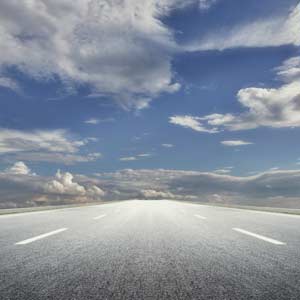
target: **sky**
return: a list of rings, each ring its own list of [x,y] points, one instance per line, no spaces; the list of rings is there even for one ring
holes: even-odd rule
[[[0,207],[94,201],[99,199],[166,198],[245,203],[259,205],[300,206],[300,138],[300,0],[187,0],[183,1],[175,0],[30,0],[26,1],[4,0],[0,5]]]

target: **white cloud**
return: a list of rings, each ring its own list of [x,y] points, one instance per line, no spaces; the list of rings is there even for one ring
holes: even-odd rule
[[[206,10],[208,9],[218,1],[216,0],[199,0],[199,8],[202,10]]]
[[[121,199],[144,198],[148,199],[157,195],[158,198],[168,198],[185,200],[187,198],[205,202],[211,202],[220,201],[226,203],[231,203],[249,205],[280,206],[285,207],[300,208],[300,188],[299,184],[300,176],[300,170],[271,170],[257,174],[253,176],[232,176],[228,174],[219,174],[212,172],[184,171],[159,169],[155,170],[137,170],[127,169],[111,173],[100,173],[97,175],[102,185],[109,187],[114,191],[119,191],[112,196]],[[169,196],[161,194],[161,192],[166,193],[171,193]],[[226,167],[222,169],[228,169],[232,167]],[[145,193],[142,191],[151,191]]]
[[[10,78],[6,77],[1,77],[0,75],[0,87],[2,87],[7,88],[19,93],[21,90],[21,89],[16,81]]]
[[[0,207],[30,206],[28,205],[73,203],[93,201],[104,199],[162,199],[195,200],[206,202],[217,202],[250,205],[279,206],[283,207],[300,208],[300,170],[271,170],[251,176],[233,176],[226,174],[219,174],[212,172],[186,171],[157,169],[158,170],[137,170],[128,169],[109,173],[98,173],[96,177],[92,177],[61,172],[57,172],[54,178],[37,175],[33,176],[24,174],[11,174],[5,171],[0,173]]]
[[[201,119],[198,117],[197,117],[186,115],[182,116],[178,115],[177,116],[173,116],[169,118],[169,123],[192,129],[199,132],[215,133],[219,131],[215,128],[207,129],[209,128],[204,127],[200,121]]]
[[[68,172],[64,172],[58,171],[54,177],[49,177],[37,175],[31,172],[25,164],[21,162],[17,162],[11,167],[0,173],[0,207],[9,207],[63,204],[96,201],[102,200],[106,193],[99,186],[99,182],[95,182],[92,178],[82,180],[82,176],[76,175],[75,176]]]
[[[7,171],[4,172],[11,174],[23,175],[27,175],[32,174],[31,171],[25,163],[21,161],[15,162],[12,166],[5,170]]]
[[[81,140],[73,139],[67,131],[63,130],[43,130],[25,131],[0,128],[0,154],[2,157],[28,161],[44,161],[57,162],[69,164],[79,162],[93,161],[101,157],[101,153],[89,153],[85,155],[79,154],[80,149],[92,141],[94,141],[94,138],[89,138]]]
[[[278,167],[273,167],[268,170],[272,171],[275,171],[281,169]]]
[[[176,197],[170,192],[162,191],[160,191],[150,189],[146,190],[142,190],[141,193],[141,197],[144,199],[172,199]]]
[[[83,200],[100,200],[106,193],[96,185],[84,186],[74,181],[74,177],[71,173],[67,172],[63,173],[59,169],[56,174],[54,179],[44,184],[43,189],[46,194],[52,194],[60,196],[74,196],[78,199]]]
[[[121,156],[120,161],[133,161],[137,160],[137,158],[133,156],[129,156],[131,157],[122,157]]]
[[[175,146],[172,144],[164,143],[166,144],[161,144],[162,147],[168,148],[172,148]]]
[[[124,157],[122,157],[121,156],[120,161],[133,161],[138,160],[144,158],[148,158],[152,156],[152,154],[150,153],[140,153],[142,154],[138,154],[134,156]]]
[[[200,120],[205,121],[208,126],[212,124],[219,126],[218,131],[222,128],[233,131],[239,130],[252,129],[259,127],[272,127],[276,128],[289,127],[300,127],[300,108],[299,104],[300,96],[300,80],[296,80],[277,88],[257,88],[255,87],[242,89],[238,92],[237,97],[239,102],[247,111],[238,115],[228,114],[224,115],[220,114],[213,114],[200,118]]]
[[[218,169],[214,171],[214,173],[221,174],[226,174],[231,172],[231,170],[227,169]]]
[[[75,90],[78,85],[87,85],[91,87],[91,94],[102,96],[109,96],[124,107],[141,109],[147,107],[152,98],[163,92],[175,92],[181,87],[175,82],[171,66],[171,57],[177,47],[173,37],[173,33],[165,24],[161,22],[161,18],[168,15],[172,9],[178,9],[196,1],[162,0],[135,1],[93,0],[85,1],[75,0],[49,1],[37,0],[25,1],[12,0],[0,2],[0,69],[12,66],[38,80],[48,79],[57,76],[66,87]]]
[[[282,65],[276,69],[278,72],[278,76],[283,80],[288,82],[292,82],[300,78],[300,56],[296,56],[290,58],[285,61],[284,61]]]
[[[113,122],[116,120],[113,118],[105,118],[101,119],[97,118],[90,118],[84,121],[85,124],[96,125],[100,123],[104,123]]]
[[[93,118],[89,118],[91,119],[86,119],[88,120],[84,121],[84,123],[89,124],[95,125],[99,123],[101,121],[99,119]]]
[[[287,15],[283,16],[266,18],[262,20],[255,20],[254,22],[244,25],[238,25],[232,28],[224,28],[218,31],[219,32],[210,33],[200,40],[193,42],[185,48],[190,51],[217,50],[222,50],[230,48],[243,47],[261,47],[278,46],[292,44],[290,45],[300,46],[300,21],[299,23],[300,15],[300,3]]]
[[[138,154],[137,157],[143,157],[141,158],[150,157],[153,155],[149,153],[140,153],[142,154]]]
[[[84,195],[85,193],[85,188],[77,183],[73,181],[73,176],[71,173],[65,172],[67,173],[61,173],[59,169],[55,175],[55,179],[45,185],[45,191],[49,193],[58,194],[80,195]]]
[[[72,165],[72,164],[88,162],[94,161],[102,157],[102,153],[89,153],[85,155],[81,154],[77,154],[63,153],[55,152],[51,153],[47,152],[23,152],[19,153],[15,153],[12,158],[21,159],[22,159],[26,161],[49,162],[66,164],[67,165]]]
[[[240,105],[244,108],[244,112],[237,114],[218,114],[216,113],[201,117],[185,116],[179,116],[171,117],[171,123],[191,128],[198,131],[212,133],[227,130],[233,131],[251,129],[262,127],[284,128],[285,127],[300,127],[300,62],[300,57],[293,57],[283,62],[279,68],[276,68],[278,78],[284,82],[281,86],[274,88],[270,88],[250,87],[239,90],[237,94],[237,98]]]
[[[221,141],[221,144],[225,146],[235,147],[236,146],[240,146],[249,145],[253,144],[253,143],[241,140],[228,140],[226,141]]]
[[[73,153],[77,151],[79,147],[83,146],[85,143],[84,141],[76,140],[72,140],[68,137],[68,133],[64,130],[57,130],[49,131],[45,130],[25,131],[9,129],[5,129],[1,128],[0,131],[0,153],[5,153],[25,151],[41,151],[39,150],[54,152],[66,152]]]

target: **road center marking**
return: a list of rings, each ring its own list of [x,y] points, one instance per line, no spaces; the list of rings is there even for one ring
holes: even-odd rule
[[[107,215],[104,214],[97,216],[92,219],[96,220],[101,219],[102,218],[106,216]]]
[[[278,245],[286,245],[286,243],[270,238],[254,233],[238,228],[231,228],[234,230],[241,233],[257,238],[273,244]]]
[[[208,218],[205,217],[197,214],[195,215],[194,216],[200,219],[204,219],[203,220]]]
[[[62,228],[60,229],[43,234],[38,236],[21,241],[16,243],[16,245],[23,245],[28,244],[33,242],[47,237],[53,235],[57,234],[64,231],[68,229],[69,228]]]

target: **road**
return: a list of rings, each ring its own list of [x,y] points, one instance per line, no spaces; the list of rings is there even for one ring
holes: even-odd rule
[[[13,299],[27,300],[44,299],[131,299],[239,299],[300,299],[300,216],[288,215],[209,206],[171,201],[143,201],[134,200],[93,206],[0,216],[0,300]]]

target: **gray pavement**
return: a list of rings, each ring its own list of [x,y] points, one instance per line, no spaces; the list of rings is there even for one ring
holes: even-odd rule
[[[300,216],[217,207],[163,200],[153,201],[143,201],[134,200],[93,206],[0,216],[0,299],[20,299],[25,300],[48,299],[198,299],[300,299]]]

